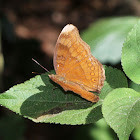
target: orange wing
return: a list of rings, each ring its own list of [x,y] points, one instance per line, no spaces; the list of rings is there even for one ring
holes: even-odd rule
[[[55,50],[54,55],[54,66],[56,73],[56,75],[58,75],[69,81],[76,83],[79,85],[81,85],[85,90],[90,91],[95,91],[100,92],[101,89],[103,85],[105,78],[105,73],[102,65],[96,58],[91,55],[90,48],[84,41],[80,38],[78,30],[75,26],[71,25],[66,25],[68,26],[65,26],[60,35],[57,41]]]

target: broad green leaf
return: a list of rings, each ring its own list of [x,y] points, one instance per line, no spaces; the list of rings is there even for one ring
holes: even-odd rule
[[[140,140],[140,124],[136,126],[132,134],[132,135],[134,139],[135,140]]]
[[[135,83],[131,81],[130,83],[130,87],[137,91],[138,92],[140,92],[140,85],[136,84]]]
[[[140,20],[134,27],[131,31],[127,37],[127,39],[125,41],[122,51],[122,61],[121,59],[122,63],[123,69],[127,76],[134,82],[138,84],[140,84]]]
[[[138,17],[117,17],[113,18],[108,18],[102,19],[94,23],[86,30],[81,34],[83,40],[89,44],[90,45],[92,54],[101,62],[105,64],[106,63],[116,64],[116,63],[120,62],[121,58],[121,51],[123,44],[124,41],[129,31],[131,30],[135,23],[137,23],[138,19]]]
[[[117,134],[120,140],[128,140],[130,134],[140,120],[140,93],[137,92],[132,89],[126,88],[117,88],[119,89],[115,89],[108,94],[103,103],[102,108],[103,115],[106,121],[113,129]]]
[[[103,119],[99,120],[99,121],[95,123],[94,127],[90,130],[90,134],[93,140],[115,140],[116,139],[115,135],[113,136],[112,132],[109,130],[111,129],[105,121],[106,120]]]
[[[39,75],[22,84],[17,85],[11,88],[7,91],[4,93],[0,95],[0,104],[8,108],[13,111],[22,115],[34,121],[35,122],[56,123],[65,124],[70,124],[74,125],[79,124],[85,124],[92,123],[102,118],[101,107],[102,102],[106,95],[111,91],[116,88],[123,87],[127,87],[127,81],[125,76],[120,70],[114,69],[110,67],[105,67],[106,75],[106,80],[103,88],[102,89],[100,96],[100,100],[99,102],[95,104],[87,101],[72,92],[64,92],[64,90],[58,85],[49,79],[47,73],[45,74]]]

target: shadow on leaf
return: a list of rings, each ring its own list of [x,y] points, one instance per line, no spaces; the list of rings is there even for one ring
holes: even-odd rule
[[[102,89],[100,96],[100,101],[97,103],[92,103],[85,100],[78,95],[72,92],[65,92],[61,87],[50,80],[47,73],[41,75],[36,78],[34,78],[34,81],[36,86],[33,90],[33,95],[26,99],[23,103],[20,109],[20,113],[36,122],[49,122],[53,123],[70,124],[81,124],[92,123],[102,118],[101,107],[103,101],[109,92],[116,88],[125,87],[127,87],[127,81],[125,75],[120,71],[119,70],[108,67],[105,66],[106,76],[106,80]],[[35,79],[36,79],[38,80],[36,82]],[[37,84],[35,83],[38,82]]]
[[[101,109],[97,107],[95,110],[96,111],[93,111],[96,104],[94,104],[83,99],[79,96],[75,94],[72,92],[66,92],[58,85],[53,82],[49,79],[47,74],[43,74],[40,76],[44,85],[42,85],[36,88],[40,91],[39,92],[31,96],[24,101],[20,109],[21,114],[31,119],[36,122],[45,122],[44,119],[48,119],[52,117],[57,117],[55,116],[63,117],[63,113],[69,114],[70,112],[72,116],[73,115],[71,111],[76,110],[78,114],[79,112],[79,117],[84,114],[85,116],[82,121],[81,119],[81,125],[83,121],[88,123],[95,121],[93,120],[94,118],[95,112],[100,112],[99,114],[102,116],[101,114]],[[95,118],[96,121],[102,117],[96,117]],[[72,123],[73,119],[71,119],[71,121]],[[66,122],[66,123],[70,123],[71,122]],[[77,118],[78,120],[78,116],[77,114]],[[83,113],[85,112],[86,114]],[[55,118],[54,121],[55,123]]]

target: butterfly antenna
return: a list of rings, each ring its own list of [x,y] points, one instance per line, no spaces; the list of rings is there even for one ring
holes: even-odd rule
[[[34,59],[32,58],[33,61],[41,67],[47,72],[50,73],[49,71],[38,62]]]

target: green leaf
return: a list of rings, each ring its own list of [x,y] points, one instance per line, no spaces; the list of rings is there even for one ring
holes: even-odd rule
[[[100,101],[96,104],[86,101],[76,94],[72,92],[64,92],[64,91],[60,86],[56,84],[48,78],[48,74],[47,73],[45,74],[39,75],[22,84],[20,84],[11,88],[7,91],[4,93],[0,95],[0,104],[8,108],[13,111],[22,115],[34,121],[35,122],[55,123],[66,124],[70,124],[74,125],[79,124],[85,124],[92,123],[102,118],[101,107],[103,100],[108,93],[114,89],[120,87],[127,87],[127,81],[125,76],[120,70],[114,69],[110,67],[105,67],[106,75],[106,80],[103,88],[102,89],[100,96]]]
[[[129,31],[131,30],[135,23],[137,23],[137,22],[139,18],[137,17],[117,17],[113,18],[108,18],[102,19],[98,21],[93,24],[86,30],[81,34],[83,40],[89,44],[90,45],[92,54],[101,62],[105,64],[106,63],[116,64],[116,63],[120,62],[121,58],[121,51],[123,44],[124,41]]]
[[[117,134],[120,140],[128,140],[130,134],[140,120],[140,93],[137,92],[132,89],[126,88],[117,88],[119,89],[115,89],[108,94],[103,103],[102,108],[103,115],[106,121],[113,129]]]
[[[137,91],[138,92],[140,92],[140,85],[133,83],[135,82],[130,81],[130,87]]]
[[[124,46],[122,50],[122,64],[124,71],[129,78],[134,82],[138,84],[140,84],[140,21],[139,21],[132,30],[127,37],[127,39],[125,41]]]
[[[134,140],[140,140],[140,125],[137,125],[134,130],[132,134]]]
[[[93,140],[115,140],[116,136],[115,138],[115,135],[113,136],[110,130],[111,129],[107,124],[104,119],[99,120],[98,123],[97,121],[95,125],[97,126],[95,127],[96,126],[92,127],[92,128],[90,132],[90,134]]]

